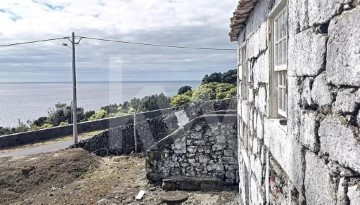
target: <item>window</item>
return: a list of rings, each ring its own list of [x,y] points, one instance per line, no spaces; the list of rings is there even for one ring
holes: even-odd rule
[[[273,103],[277,105],[272,107],[276,109],[273,116],[279,117],[287,117],[287,80],[287,57],[288,53],[287,49],[288,43],[288,28],[287,21],[288,17],[287,12],[286,1],[285,3],[281,4],[274,10],[272,15],[270,16],[272,20],[272,26],[271,30],[273,34],[271,39],[272,45],[272,62],[273,67],[272,76],[273,91],[273,96],[277,99],[273,99]]]

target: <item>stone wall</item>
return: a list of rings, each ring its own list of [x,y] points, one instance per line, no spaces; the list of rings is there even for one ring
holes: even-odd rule
[[[80,147],[90,152],[92,152],[100,156],[114,155],[129,154],[136,151],[135,150],[134,126],[132,122],[120,127],[111,128],[89,139],[80,141],[78,144],[71,146],[74,147]],[[179,123],[177,118],[178,117],[174,114],[182,111],[175,111],[177,112],[157,117],[159,118],[147,119],[136,124],[136,130],[137,148],[138,152],[144,153],[149,147],[165,137],[179,128]]]
[[[288,18],[288,68],[287,72],[288,100],[287,123],[281,122],[279,118],[273,115],[274,105],[273,97],[276,92],[275,79],[271,70],[271,50],[269,38],[269,14],[279,4],[278,0],[265,0],[257,2],[238,37],[239,49],[238,61],[239,67],[238,131],[239,135],[239,187],[242,204],[360,204],[360,143],[359,137],[360,115],[360,43],[360,3],[356,0],[313,0],[303,1],[287,0]],[[243,79],[242,65],[246,65],[248,76]],[[242,57],[240,49],[244,45],[246,51]]]
[[[29,144],[38,142],[62,137],[72,135],[73,129],[73,125],[68,125],[46,129],[13,134],[0,136],[0,149]],[[115,127],[124,125],[133,121],[133,115],[118,117],[99,120],[88,122],[82,122],[78,124],[78,133],[88,132],[107,129],[110,127]]]
[[[198,117],[154,145],[148,150],[146,163],[147,177],[151,183],[161,183],[163,179],[171,177],[177,177],[181,176],[192,177],[211,177],[222,180],[225,184],[230,185],[237,184],[238,180],[237,178],[238,174],[237,152],[236,115],[232,114],[214,114],[212,115],[206,115]]]
[[[137,113],[136,118],[137,123],[145,122],[147,120],[155,119],[164,116],[168,115],[177,111],[183,110],[188,118],[192,119],[197,116],[201,115],[204,113],[212,112],[220,110],[235,110],[237,105],[236,99],[225,99],[223,100],[209,101],[205,102],[201,102],[189,104],[185,106],[174,108],[170,108],[152,111]],[[64,126],[46,129],[21,133],[0,136],[0,149],[23,145],[62,137],[72,135],[72,125],[68,125]],[[133,115],[129,115],[127,116],[117,117],[104,119],[93,121],[86,122],[82,122],[78,124],[78,131],[79,133],[110,129],[111,128],[121,127],[126,125],[131,126],[130,124],[133,124]],[[140,130],[140,135],[144,137],[146,132]],[[127,132],[130,132],[130,128],[128,128]],[[149,143],[155,143],[154,141]],[[140,126],[145,127],[146,125]]]
[[[138,152],[145,153],[148,148],[187,123],[191,120],[206,113],[215,113],[219,112],[226,113],[233,113],[236,109],[236,99],[226,99],[224,100],[209,101],[202,103],[198,103],[190,104],[184,107],[178,108],[169,113],[165,112],[155,117],[146,113],[142,113],[142,116],[138,115],[136,119],[136,139]],[[89,139],[80,142],[72,147],[81,147],[102,156],[110,154],[128,154],[135,151],[135,141],[133,120],[125,125],[112,128]]]

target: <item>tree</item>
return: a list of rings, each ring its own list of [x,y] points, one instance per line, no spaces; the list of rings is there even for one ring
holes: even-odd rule
[[[140,110],[141,108],[141,102],[139,98],[135,98],[131,99],[130,103],[130,107],[134,108],[134,110]]]
[[[105,106],[101,107],[102,110],[106,110],[109,114],[112,113],[116,113],[118,109],[119,106],[115,103],[116,104],[112,104]]]
[[[162,93],[159,95],[155,95],[156,100],[159,108],[162,109],[168,108],[171,107],[170,101],[169,97],[167,97]]]
[[[192,87],[190,86],[182,86],[178,91],[178,95],[184,94],[185,93],[189,91],[192,91]]]
[[[237,82],[237,70],[235,69],[231,70],[230,70],[222,74],[222,83],[236,84]]]
[[[144,102],[142,107],[144,108],[144,111],[150,111],[159,109],[159,106],[155,96],[153,95],[151,96],[144,101],[146,102]]]
[[[202,81],[202,84],[205,84],[213,82],[218,82],[218,83],[222,82],[222,77],[221,73],[220,73],[214,72],[216,73],[213,73],[209,75],[205,75]]]
[[[91,116],[95,114],[95,111],[89,110],[91,111],[86,111],[84,115],[84,121],[88,121]]]
[[[47,121],[47,117],[40,117],[31,124],[33,124],[37,126],[38,127],[40,127],[44,125]]]
[[[71,106],[67,106],[66,103],[59,103],[55,105],[55,109],[53,109],[48,112],[47,123],[51,124],[53,126],[59,126],[62,122],[70,124],[72,123],[72,110]],[[83,120],[85,118],[84,113],[84,109],[80,107],[78,107],[76,111],[77,111],[77,118],[78,122]]]
[[[222,73],[220,73],[216,72],[209,75],[205,75],[203,79],[202,80],[202,84],[213,83],[211,82],[219,83],[223,83],[236,84],[237,82],[237,70],[235,69]]]

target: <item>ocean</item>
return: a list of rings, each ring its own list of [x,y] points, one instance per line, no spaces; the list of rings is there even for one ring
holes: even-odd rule
[[[66,103],[70,106],[72,99],[72,83],[0,83],[0,127],[17,126],[19,121],[25,122],[36,119],[42,116],[47,116],[48,111],[57,103]],[[201,82],[193,81],[171,81],[167,82],[85,82],[77,84],[78,102],[78,107],[82,107],[86,110],[93,110],[97,111],[100,107],[115,103],[120,103],[130,100],[135,97],[140,98],[148,95],[164,93],[167,96],[174,96],[180,87],[186,85],[197,88]]]

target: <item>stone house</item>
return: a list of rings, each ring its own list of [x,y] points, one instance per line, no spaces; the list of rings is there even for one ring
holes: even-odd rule
[[[359,134],[360,114],[360,0],[240,0],[231,20],[230,40],[238,42],[238,132],[239,189],[242,204],[306,204],[310,205],[325,204],[360,204],[360,138]]]

